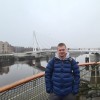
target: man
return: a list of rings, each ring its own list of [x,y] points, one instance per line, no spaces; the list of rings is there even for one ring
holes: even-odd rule
[[[80,75],[79,66],[78,66],[76,61],[70,57],[69,56],[66,45],[63,43],[59,43],[57,47],[57,54],[54,58],[50,60],[46,68],[45,73],[45,78],[46,88],[46,92],[50,94],[49,96],[49,100],[75,100],[75,96],[78,92],[79,91]]]

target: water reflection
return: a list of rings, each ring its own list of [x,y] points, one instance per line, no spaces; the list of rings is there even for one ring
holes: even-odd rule
[[[31,76],[45,70],[45,68],[44,68],[47,64],[47,62],[55,55],[53,54],[50,56],[46,56],[46,58],[40,58],[32,60],[23,61],[7,62],[2,63],[2,65],[0,65],[0,86],[3,86],[14,82],[21,79],[25,78],[29,76]]]
[[[2,62],[2,64],[0,66],[0,75],[7,74],[8,74],[9,70],[9,66],[13,65],[15,63],[13,62]]]
[[[0,67],[0,75],[7,74],[9,71],[9,66],[5,66],[7,67]]]

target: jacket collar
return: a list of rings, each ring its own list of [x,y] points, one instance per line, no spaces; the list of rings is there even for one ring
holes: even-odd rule
[[[67,52],[65,59],[62,59],[65,60],[67,60],[70,56],[69,57],[69,52]],[[56,52],[55,58],[60,59],[58,60],[62,60],[59,56],[58,55]]]

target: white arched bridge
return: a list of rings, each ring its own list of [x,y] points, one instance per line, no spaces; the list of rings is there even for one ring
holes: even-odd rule
[[[52,53],[53,54],[54,52],[55,54],[57,50],[47,49],[43,50],[31,51],[28,52],[20,53],[15,53],[12,55],[19,57],[29,56],[33,56],[37,58],[37,57],[41,57],[48,56]],[[98,49],[84,49],[80,48],[82,49],[69,49],[68,52],[71,53],[81,53],[92,54],[90,53],[95,54],[100,54],[100,50]]]

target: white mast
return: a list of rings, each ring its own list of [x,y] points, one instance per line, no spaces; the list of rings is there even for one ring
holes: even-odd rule
[[[35,31],[33,31],[33,53],[37,51],[38,49],[39,51],[39,46],[36,36]]]

